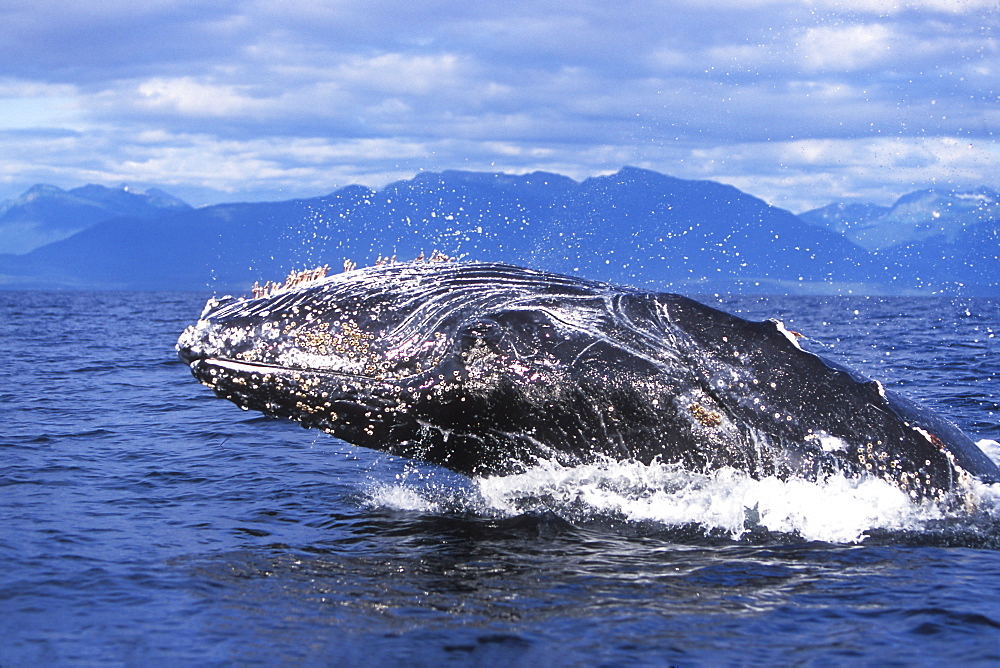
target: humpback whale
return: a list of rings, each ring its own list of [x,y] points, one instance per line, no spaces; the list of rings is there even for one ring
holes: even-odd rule
[[[353,444],[434,463],[468,475],[514,473],[544,459],[572,465],[604,458],[672,463],[699,472],[732,466],[756,477],[874,476],[890,482],[916,498],[941,498],[967,489],[972,476],[986,482],[1000,482],[999,468],[957,426],[873,381],[807,350],[776,320],[752,322],[675,294],[652,292],[495,263],[415,261],[383,264],[329,276],[292,277],[284,286],[257,287],[251,297],[210,299],[199,320],[180,335],[176,350],[198,380],[237,405],[323,430]]]

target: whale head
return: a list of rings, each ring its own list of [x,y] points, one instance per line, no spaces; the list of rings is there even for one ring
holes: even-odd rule
[[[178,354],[200,381],[237,405],[320,429],[358,445],[439,463],[462,473],[502,472],[542,456],[575,463],[581,457],[538,433],[556,428],[582,449],[589,436],[575,416],[561,414],[556,405],[565,405],[565,358],[597,354],[603,345],[582,332],[607,312],[606,301],[629,291],[608,291],[609,286],[496,264],[411,262],[353,270],[301,286],[251,298],[210,299],[198,322],[184,331],[177,343]],[[552,409],[542,425],[525,424],[528,415],[546,411]]]

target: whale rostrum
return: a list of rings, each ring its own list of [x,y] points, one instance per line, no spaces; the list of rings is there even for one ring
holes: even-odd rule
[[[198,322],[182,333],[176,348],[197,379],[239,406],[320,429],[353,444],[434,463],[468,475],[514,473],[545,459],[571,465],[603,459],[673,462],[696,472],[733,467],[756,477],[872,476],[891,482],[916,498],[939,497],[965,489],[972,476],[986,482],[1000,482],[998,467],[953,424],[872,381],[802,348],[797,335],[775,320],[751,322],[676,294],[656,293],[494,263],[440,262],[391,262],[330,276],[320,272],[280,289],[256,290],[256,297],[211,299]]]

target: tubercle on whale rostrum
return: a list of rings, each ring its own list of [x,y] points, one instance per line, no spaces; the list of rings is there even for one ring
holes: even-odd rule
[[[256,281],[250,291],[254,299],[266,298],[276,295],[294,288],[317,282],[326,276],[330,269],[329,265],[322,265],[311,270],[295,271],[290,272],[283,283],[273,283],[269,280],[262,286]]]
[[[283,282],[273,282],[269,280],[261,286],[256,280],[251,289],[252,299],[268,298],[298,288],[314,284],[328,276],[331,267],[327,264],[310,269],[290,272]],[[456,259],[436,249],[428,257],[422,252],[412,262],[452,262]],[[385,256],[379,255],[373,266],[380,266],[397,264],[397,255]],[[357,263],[350,259],[345,259],[343,263],[343,270],[345,273],[358,269]]]

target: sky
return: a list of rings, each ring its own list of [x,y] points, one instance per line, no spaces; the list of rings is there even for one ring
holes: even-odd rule
[[[717,180],[796,212],[843,199],[887,204],[918,187],[968,189],[981,185],[1000,189],[1000,0],[674,0],[667,2],[587,0],[423,0],[419,3],[370,0],[217,1],[189,0],[6,0],[0,8],[0,200],[13,198],[37,182],[68,188],[91,183],[161,188],[195,205],[319,196],[353,183],[377,187],[424,172],[451,169],[517,173],[552,171],[581,180],[633,165],[684,178]]]

